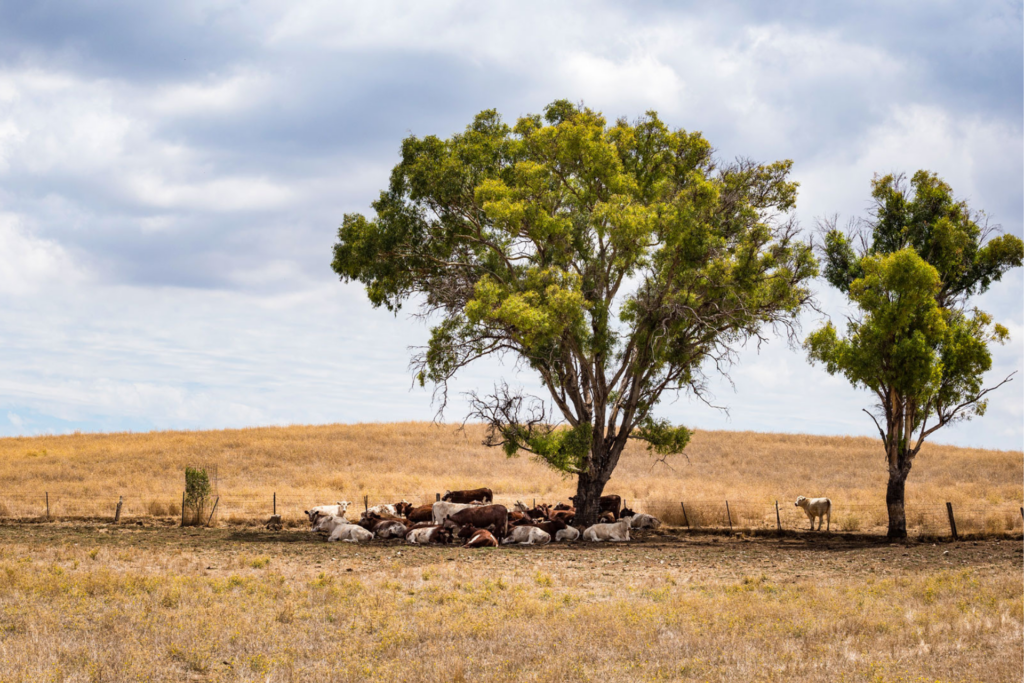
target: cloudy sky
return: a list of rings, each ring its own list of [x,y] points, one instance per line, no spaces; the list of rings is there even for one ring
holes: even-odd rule
[[[424,419],[433,418],[429,392],[411,387],[407,349],[426,340],[425,326],[369,307],[359,286],[340,284],[328,265],[343,213],[365,210],[387,180],[403,136],[457,133],[480,109],[496,108],[510,121],[560,97],[583,102],[613,118],[656,109],[671,126],[703,131],[723,158],[792,159],[801,190],[797,215],[807,229],[823,215],[864,216],[873,173],[935,171],[1006,232],[1022,235],[1023,14],[1019,2],[718,3],[520,2],[116,2],[85,2],[0,2],[0,435]],[[859,411],[871,401],[779,341],[747,351],[714,393],[728,415],[682,397],[663,406],[662,414],[695,428],[871,435],[871,421]],[[998,391],[985,418],[935,435],[940,442],[1021,449],[1024,377]],[[1012,331],[1013,342],[996,350],[992,380],[1023,367],[1022,274],[1018,269],[979,301]],[[460,376],[458,390],[489,388],[498,373],[530,388],[536,380],[491,363]],[[843,303],[822,284],[820,298],[829,314],[841,316]],[[458,421],[464,407],[456,401],[446,418]],[[805,332],[820,320],[808,315]]]

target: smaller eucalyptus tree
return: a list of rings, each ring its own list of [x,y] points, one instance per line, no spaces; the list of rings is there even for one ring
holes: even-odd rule
[[[886,494],[889,537],[906,537],[905,484],[914,461],[926,438],[944,426],[985,414],[988,394],[1011,379],[1012,375],[985,389],[982,378],[992,365],[989,343],[1005,343],[1009,333],[986,313],[968,305],[971,296],[985,291],[1010,268],[1021,266],[1024,243],[1013,235],[992,236],[983,225],[983,215],[972,212],[964,202],[954,200],[951,188],[932,173],[918,171],[907,186],[904,177],[889,175],[873,180],[874,216],[846,234],[833,222],[825,226],[824,275],[831,285],[844,292],[860,314],[848,322],[844,338],[830,322],[810,335],[804,344],[812,362],[822,362],[830,374],[843,374],[854,386],[869,389],[878,400],[873,412],[865,410],[874,422],[884,445],[889,476]]]

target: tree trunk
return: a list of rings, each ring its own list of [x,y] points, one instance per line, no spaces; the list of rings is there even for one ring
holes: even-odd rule
[[[597,523],[600,513],[600,500],[606,480],[602,477],[592,478],[588,473],[581,473],[578,478],[577,493],[573,499],[576,510],[575,514],[574,525],[585,527]]]
[[[900,468],[894,471],[890,469],[886,495],[886,502],[888,513],[888,538],[895,539],[907,538],[905,507],[905,485],[909,469]]]

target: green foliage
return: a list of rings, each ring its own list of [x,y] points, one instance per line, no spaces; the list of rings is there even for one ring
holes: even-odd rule
[[[185,474],[186,487],[185,492],[185,498],[186,524],[201,525],[205,511],[208,507],[211,487],[208,475],[205,469],[200,468],[186,467]]]
[[[858,256],[853,247],[853,238],[832,226],[825,236],[823,271],[828,283],[846,293],[851,283],[862,276],[859,258],[874,254],[890,254],[906,248],[912,249],[936,269],[941,283],[936,298],[940,306],[947,307],[972,295],[984,292],[1008,270],[1021,265],[1024,254],[1024,242],[1012,235],[1002,235],[987,240],[982,214],[972,212],[965,202],[955,200],[951,187],[929,171],[920,170],[913,175],[908,188],[903,176],[887,175],[873,179],[874,218],[868,225],[870,236],[863,254]]]
[[[650,417],[663,392],[702,389],[701,366],[728,358],[735,346],[768,324],[790,324],[810,294],[805,283],[816,274],[816,260],[786,216],[795,204],[797,185],[788,179],[792,162],[718,164],[701,133],[669,129],[653,111],[633,122],[608,123],[600,113],[561,99],[549,105],[542,115],[527,115],[509,127],[494,110],[482,111],[464,131],[447,139],[407,137],[387,188],[372,205],[376,216],[345,215],[331,265],[342,280],[362,282],[372,303],[397,312],[412,296],[434,323],[427,348],[413,359],[417,380],[442,390],[458,370],[484,355],[511,353],[538,373],[570,430],[528,426],[507,409],[478,412],[499,436],[489,441],[513,453],[526,448],[563,472],[592,468],[598,455],[611,467],[637,425],[655,452],[681,452],[690,433]]]
[[[672,426],[667,420],[654,418],[649,416],[638,425],[634,433],[636,439],[646,441],[648,445],[648,449],[661,455],[669,455],[675,453],[682,453],[694,432],[682,426]]]

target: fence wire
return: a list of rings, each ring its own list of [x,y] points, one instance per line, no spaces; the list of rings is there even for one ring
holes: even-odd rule
[[[684,499],[625,499],[624,504],[635,511],[653,515],[669,526],[692,529],[771,531],[781,527],[785,531],[809,531],[811,523],[807,515],[790,501],[770,502],[738,500]],[[113,521],[119,497],[61,492],[42,492],[0,491],[0,519],[27,521],[73,519]],[[217,503],[211,521],[238,524],[265,522],[275,512],[285,520],[302,520],[310,506],[339,502],[338,495],[310,495],[291,493],[284,495],[221,493],[210,498]],[[1024,514],[1017,503],[953,506],[955,524],[960,535],[980,535],[1024,532]],[[834,533],[884,533],[889,518],[885,504],[849,504],[833,501],[829,526]],[[173,519],[181,516],[181,496],[153,495],[121,495],[121,522],[148,519]],[[951,534],[950,522],[945,502],[923,504],[913,503],[905,506],[908,532],[920,535],[947,536]],[[434,492],[361,496],[351,501],[350,512],[357,513],[370,506],[404,500],[416,505],[433,503],[438,496]],[[530,506],[540,502],[556,502],[546,497],[522,494],[495,496],[494,502],[511,508],[518,501]]]

